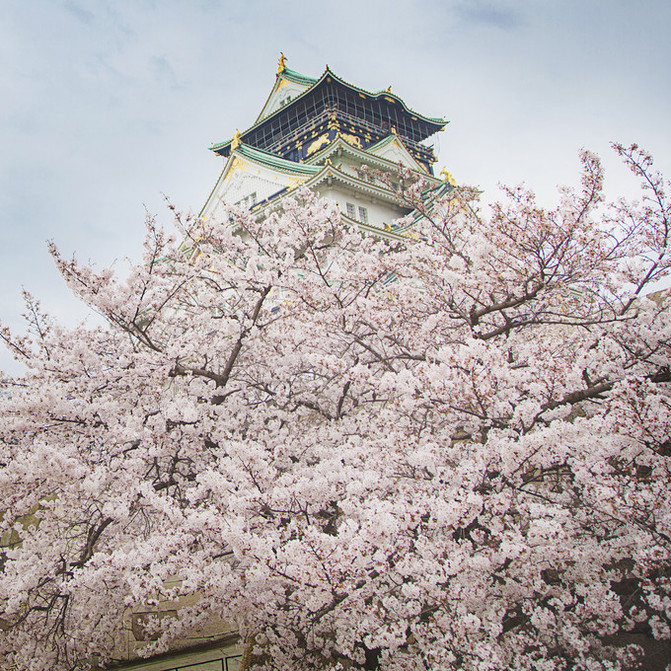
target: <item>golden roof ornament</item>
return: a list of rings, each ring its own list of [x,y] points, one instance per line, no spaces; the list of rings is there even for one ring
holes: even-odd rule
[[[278,63],[277,74],[280,75],[286,68],[286,63],[287,59],[283,52],[281,52],[280,57]]]
[[[442,178],[444,182],[448,182],[451,186],[456,186],[456,181],[452,174],[444,167],[443,167],[440,172],[440,177]]]
[[[385,89],[385,92],[391,93],[392,91],[392,87],[391,85],[389,86]]]
[[[231,142],[231,149],[232,151],[236,149],[239,146],[240,142],[240,130],[236,128],[236,132]]]

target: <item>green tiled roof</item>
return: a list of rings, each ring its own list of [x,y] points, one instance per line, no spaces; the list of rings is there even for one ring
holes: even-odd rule
[[[318,80],[315,78],[307,76],[285,67],[279,76],[293,82],[304,85],[309,85],[313,84]]]
[[[239,154],[269,167],[283,171],[310,176],[315,174],[321,170],[321,166],[298,163],[288,160],[269,152],[252,147],[241,142],[235,150]]]

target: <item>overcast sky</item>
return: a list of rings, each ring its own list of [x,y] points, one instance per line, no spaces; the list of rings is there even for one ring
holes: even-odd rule
[[[428,116],[442,116],[451,122],[434,140],[439,160],[461,182],[483,187],[485,200],[496,199],[496,184],[525,182],[536,189],[545,203],[552,204],[556,185],[576,183],[579,147],[585,146],[602,154],[609,172],[606,185],[611,195],[637,195],[636,186],[610,156],[609,141],[637,142],[655,154],[658,166],[671,176],[671,40],[671,3],[666,0],[389,0],[292,1],[248,0],[0,0],[0,224],[2,235],[0,274],[0,321],[20,330],[21,286],[37,296],[48,311],[70,324],[84,315],[62,284],[45,248],[51,238],[66,255],[124,268],[125,258],[139,258],[145,209],[169,221],[161,194],[166,193],[179,208],[199,211],[221,170],[221,159],[207,150],[213,142],[225,140],[252,124],[273,84],[280,50],[286,54],[289,68],[318,77],[327,63],[341,78],[373,92],[390,86],[410,107]],[[0,351],[0,369],[16,370],[7,355]]]

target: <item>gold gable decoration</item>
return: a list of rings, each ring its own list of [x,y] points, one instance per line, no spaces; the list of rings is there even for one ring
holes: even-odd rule
[[[308,156],[314,153],[318,150],[325,145],[329,144],[328,134],[324,134],[319,137],[310,144],[307,150],[306,155]]]
[[[355,147],[359,148],[363,148],[359,137],[355,135],[351,134],[342,134],[339,136],[349,144]]]
[[[457,183],[453,175],[444,167],[440,170],[440,176],[443,180],[443,181],[448,183],[452,186],[456,186]]]

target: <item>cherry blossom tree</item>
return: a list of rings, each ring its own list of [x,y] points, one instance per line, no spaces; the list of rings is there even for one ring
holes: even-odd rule
[[[669,187],[639,147],[614,147],[644,187],[639,203],[603,203],[601,162],[584,151],[581,188],[562,191],[559,207],[544,210],[524,188],[510,188],[488,217],[477,214],[471,190],[458,188],[426,210],[409,237],[391,242],[344,227],[335,204],[301,191],[264,219],[232,207],[225,222],[180,219],[173,237],[149,220],[143,258],[123,279],[51,253],[70,288],[105,319],[105,326],[65,328],[43,314],[37,301],[27,296],[27,334],[0,333],[27,372],[4,382],[0,420],[0,487],[3,541],[0,580],[0,651],[22,670],[68,669],[112,661],[122,623],[132,609],[172,602],[185,594],[198,597],[159,623],[145,653],[163,651],[213,617],[235,618],[255,669],[536,670],[630,668],[642,654],[636,642],[669,640],[671,612],[670,391],[668,298],[645,296],[669,272]],[[422,185],[408,185],[403,195],[422,209]]]

